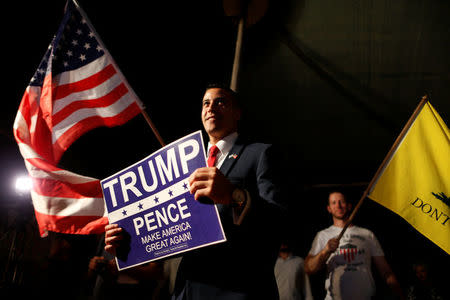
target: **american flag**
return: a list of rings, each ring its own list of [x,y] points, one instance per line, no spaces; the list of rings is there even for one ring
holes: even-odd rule
[[[32,200],[41,235],[45,235],[47,231],[77,234],[102,233],[107,220],[99,179],[79,175],[56,167],[63,154],[73,142],[86,132],[100,126],[113,126],[122,125],[142,111],[142,104],[128,84],[112,58],[102,43],[82,9],[73,1],[68,1],[62,22],[39,66],[24,93],[14,124],[14,134],[29,174],[33,181]]]

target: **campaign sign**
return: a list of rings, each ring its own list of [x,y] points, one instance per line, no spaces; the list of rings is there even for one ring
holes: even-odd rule
[[[116,259],[119,270],[129,268],[147,262],[153,261],[201,247],[226,241],[216,206],[196,201],[189,191],[188,177],[198,168],[207,166],[201,131],[197,131],[168,145],[129,167],[101,181],[102,188],[110,223],[116,223],[126,231],[126,236],[130,241],[129,246],[124,253],[118,254]]]

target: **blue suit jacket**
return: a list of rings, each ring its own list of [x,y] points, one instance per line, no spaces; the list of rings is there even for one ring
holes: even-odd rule
[[[280,227],[284,201],[280,181],[282,177],[276,174],[280,164],[275,161],[277,157],[271,145],[259,143],[247,143],[239,136],[220,169],[223,174],[236,186],[246,189],[251,195],[251,207],[242,224],[238,226],[233,224],[232,208],[227,205],[217,205],[227,239],[225,243],[218,244],[195,250],[184,255],[178,271],[175,289],[175,299],[278,299],[278,295],[274,272],[274,264],[276,260],[279,247]]]

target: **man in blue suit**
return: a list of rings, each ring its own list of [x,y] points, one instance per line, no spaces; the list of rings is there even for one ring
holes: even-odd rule
[[[271,145],[259,143],[250,143],[238,134],[238,124],[241,118],[242,111],[237,94],[229,88],[219,85],[211,85],[206,89],[202,102],[202,110],[201,117],[204,128],[209,138],[208,149],[210,166],[197,169],[190,177],[190,190],[196,200],[217,205],[227,240],[226,242],[198,249],[184,254],[179,266],[173,299],[279,299],[273,270],[279,247],[280,226],[282,222],[283,203],[286,199],[282,196],[279,182],[282,178],[276,175],[279,165],[273,161],[277,157]],[[108,225],[106,229],[105,250],[113,250],[120,230],[116,225]]]

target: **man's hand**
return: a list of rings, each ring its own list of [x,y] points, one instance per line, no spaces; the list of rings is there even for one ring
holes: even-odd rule
[[[202,197],[207,197],[211,199],[214,203],[221,204],[231,204],[232,200],[232,194],[234,187],[228,179],[215,167],[206,167],[202,168],[199,168],[193,172],[189,178],[190,189],[190,193],[194,195],[195,201]]]
[[[109,224],[105,226],[105,245],[104,249],[109,253],[115,256],[116,256],[116,252],[117,248],[120,244],[120,241],[124,239],[124,233],[122,228],[117,224]]]
[[[339,240],[336,238],[331,238],[327,243],[325,247],[325,251],[329,254],[332,254],[338,248],[339,244]]]
[[[306,258],[305,257],[304,269],[305,267],[305,272],[310,275],[315,273],[317,272],[326,266],[326,262],[332,253],[338,248],[339,244],[339,240],[336,238],[330,238],[324,248],[318,253],[315,255],[308,254]]]
[[[96,272],[101,272],[105,269],[108,262],[103,256],[94,256],[89,262],[88,268],[93,271]]]

